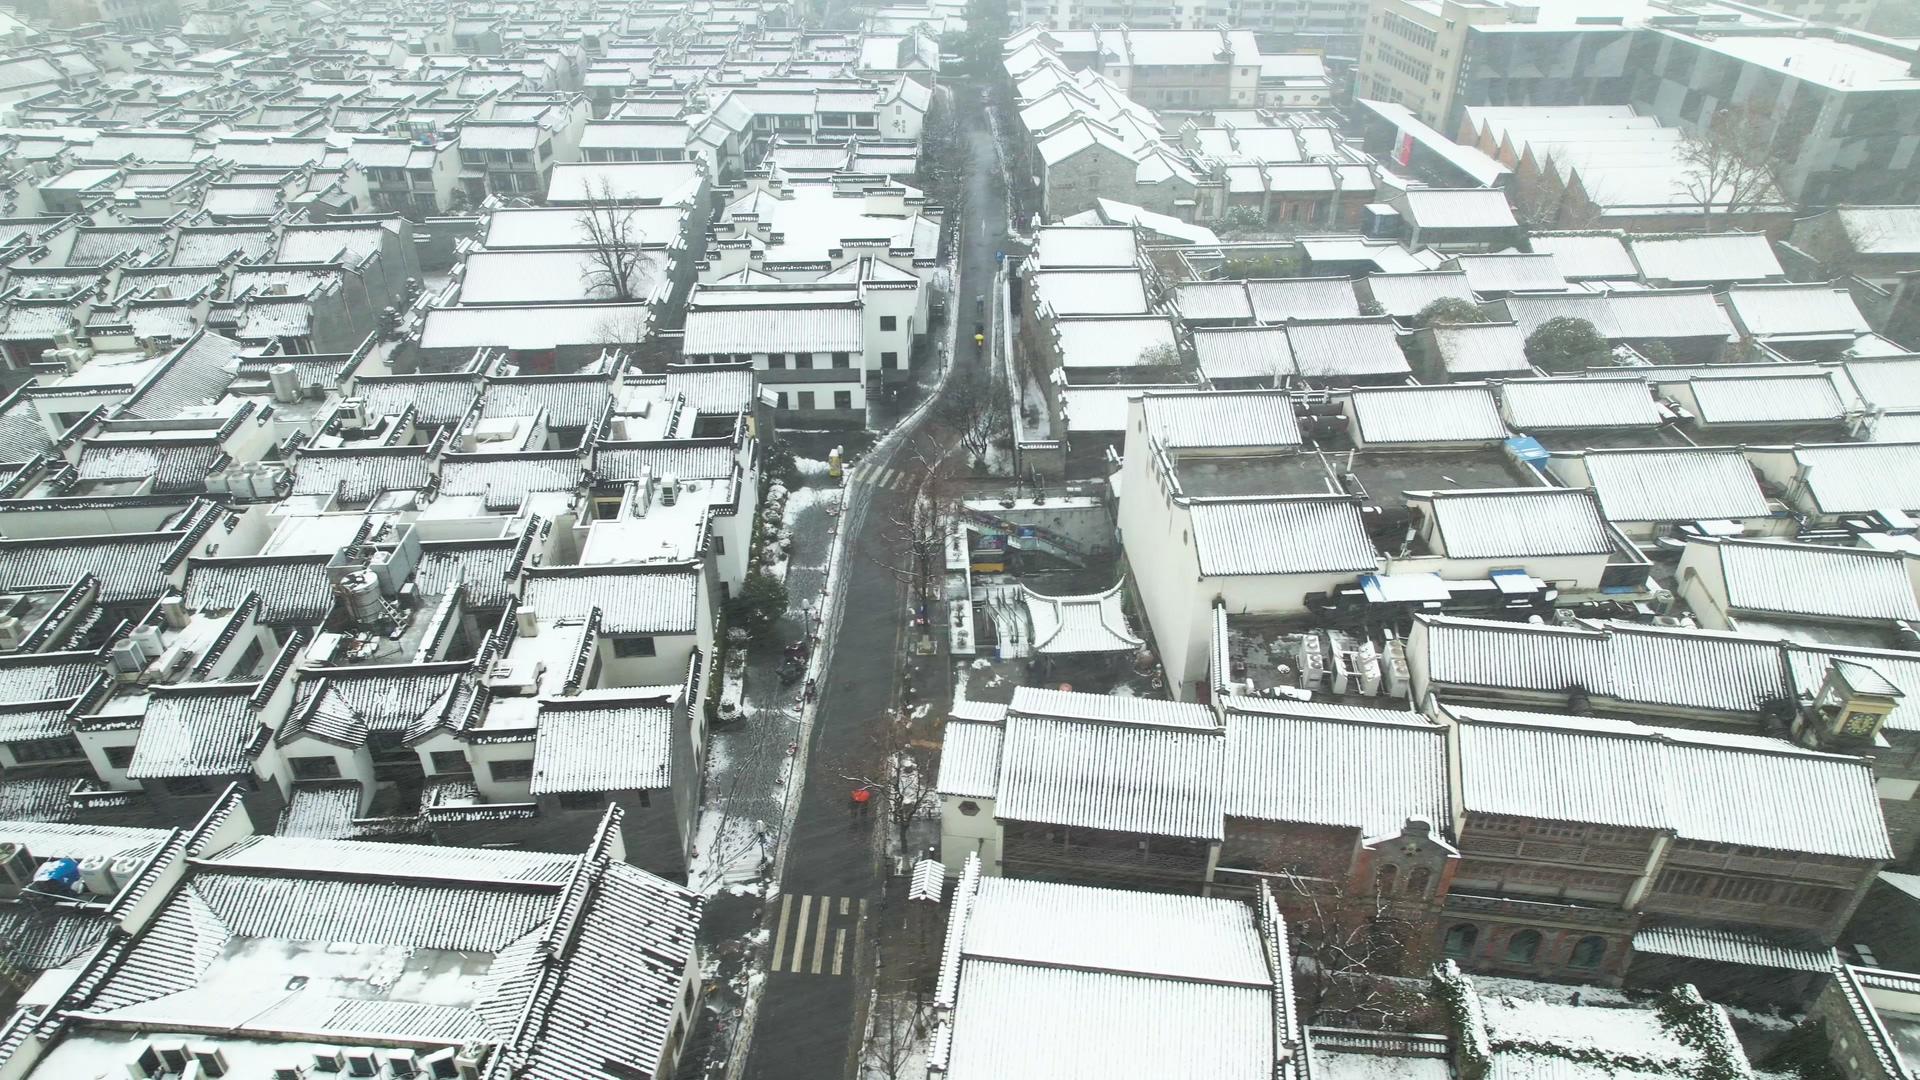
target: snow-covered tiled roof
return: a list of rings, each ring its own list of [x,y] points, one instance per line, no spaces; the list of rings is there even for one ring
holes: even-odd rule
[[[259,556],[189,559],[183,592],[190,609],[221,612],[235,610],[250,594],[258,594],[261,601],[258,618],[264,625],[290,627],[315,627],[324,621],[334,605],[334,593],[326,570],[331,554],[295,556]]]
[[[1869,549],[1780,542],[1710,539],[1691,541],[1709,549],[1717,557],[1729,607],[1737,611],[1818,618],[1881,620],[1920,620],[1920,606],[1908,575],[1906,555]]]
[[[384,492],[424,489],[433,480],[433,461],[424,445],[360,450],[305,451],[294,459],[292,495],[331,495],[337,493],[342,504],[365,505]]]
[[[354,384],[354,395],[365,400],[371,417],[398,416],[410,407],[415,409],[415,423],[445,425],[457,423],[466,416],[481,390],[480,380],[471,376],[425,375],[356,377]]]
[[[539,567],[529,568],[522,602],[547,619],[585,617],[594,607],[602,609],[601,631],[613,635],[686,634],[696,630],[699,583],[697,570],[676,566],[657,567],[614,564],[588,567]]]
[[[681,480],[725,479],[734,475],[736,451],[731,440],[694,442],[676,440],[642,446],[606,443],[598,449],[594,458],[596,475],[601,482],[621,482],[638,480],[644,471],[650,469],[653,477],[671,476]]]
[[[1786,275],[1774,254],[1771,242],[1764,233],[1701,233],[1683,236],[1633,237],[1628,242],[1632,257],[1645,281],[1677,285],[1784,280]]]
[[[47,585],[71,585],[90,573],[101,580],[100,602],[107,603],[157,599],[168,589],[168,577],[163,562],[183,536],[177,532],[56,538],[0,539],[0,591]]]
[[[1617,522],[1682,521],[1763,517],[1769,513],[1768,503],[1744,454],[1737,449],[1711,448],[1592,450],[1583,455],[1587,474],[1609,519]]]
[[[1547,378],[1516,380],[1500,383],[1496,389],[1511,429],[1522,433],[1563,429],[1650,428],[1659,426],[1664,418],[1644,378]]]
[[[1223,836],[1223,799],[1218,780],[1224,741],[1220,730],[1060,719],[1009,713],[1002,754],[997,813],[1001,819],[1125,832],[1215,840]]]
[[[1794,456],[1801,468],[1800,483],[1823,514],[1857,513],[1883,509],[1920,510],[1920,443],[1851,443],[1794,447]]]
[[[611,397],[611,381],[603,376],[526,376],[491,378],[487,382],[483,406],[483,417],[528,416],[543,408],[547,411],[547,421],[550,427],[585,428],[597,422]]]
[[[1371,377],[1404,376],[1411,372],[1391,318],[1300,321],[1288,324],[1289,340],[1298,372],[1302,377],[1328,380],[1337,384],[1342,380]]]
[[[471,881],[511,881],[556,883],[564,881],[577,862],[577,856],[533,851],[373,842],[335,842],[275,836],[254,836],[205,857],[210,861],[238,869],[275,870],[296,873],[321,872],[385,878],[454,878]]]
[[[152,687],[127,777],[134,780],[236,776],[250,772],[254,755],[249,751],[261,729],[261,721],[250,699],[255,687],[250,683]]]
[[[1454,687],[1567,694],[1576,689],[1647,708],[1734,711],[1758,714],[1772,702],[1791,697],[1775,641],[1736,634],[1607,623],[1600,626],[1553,627],[1437,616],[1418,616],[1408,651],[1425,650],[1421,662],[1437,690]]]
[[[224,451],[217,441],[189,443],[143,444],[109,443],[84,440],[75,469],[79,479],[93,481],[155,479],[155,493],[193,492],[205,490],[205,478]]]
[[[1829,972],[1841,962],[1834,948],[1816,948],[1774,941],[1763,935],[1749,931],[1658,923],[1641,926],[1633,937],[1634,952],[1729,964],[1796,971]]]
[[[1368,444],[1475,443],[1496,443],[1509,437],[1491,389],[1484,385],[1458,384],[1435,386],[1354,388],[1349,401],[1357,439]]]
[[[1159,446],[1170,450],[1241,447],[1283,447],[1300,445],[1301,438],[1290,395],[1285,391],[1238,390],[1232,391],[1143,394],[1141,407],[1149,434]]]
[[[310,734],[347,746],[360,746],[373,732],[413,734],[430,728],[449,714],[460,699],[460,677],[442,665],[429,668],[412,666],[359,669],[323,669],[302,674],[290,716],[278,734],[282,743]]]
[[[62,702],[10,701],[0,703],[0,742],[27,742],[68,737],[73,734],[74,728],[68,704]]]
[[[1379,559],[1354,501],[1342,496],[1295,496],[1272,498],[1194,499],[1187,502],[1199,570],[1203,575],[1214,576],[1356,572],[1377,570]]]
[[[1132,632],[1125,615],[1120,586],[1116,585],[1103,593],[1079,596],[1043,596],[1023,586],[1022,595],[1032,623],[1034,649],[1041,654],[1108,653],[1138,650],[1145,643]]]
[[[670,702],[659,698],[624,698],[598,695],[545,700],[539,705],[530,791],[533,795],[661,790],[672,787],[674,708]]]
[[[238,370],[239,343],[205,330],[181,346],[160,365],[159,373],[144,385],[124,406],[129,415],[151,419],[172,419],[183,409],[212,403],[220,398]]]
[[[1228,1080],[1271,1080],[1277,1073],[1276,1040],[1292,1038],[1286,1005],[1288,973],[1271,967],[1291,963],[1284,928],[1276,919],[1270,933],[1248,905],[1229,900],[1092,888],[980,875],[975,856],[956,885],[936,1000],[948,1017],[935,1034],[929,1057],[955,1080],[983,1080],[1015,1074],[1040,1080],[1141,1071],[1157,1075],[1200,1075]]]
[[[80,652],[16,654],[0,657],[0,701],[42,701],[71,699],[83,693],[99,679],[104,670],[97,654]]]
[[[1615,548],[1593,493],[1585,489],[1545,488],[1438,490],[1418,493],[1432,514],[1440,546],[1448,558],[1465,559],[1546,557],[1572,555],[1605,555]]]
[[[580,484],[585,460],[578,455],[543,453],[539,456],[523,456],[511,454],[468,454],[448,455],[442,460],[440,471],[440,494],[452,496],[483,496],[488,510],[509,511],[518,508],[529,494],[540,492],[570,492]]]
[[[942,752],[936,790],[945,795],[980,798],[993,798],[997,795],[1000,759],[1004,727],[1001,722],[979,722],[951,718],[944,731]]]
[[[1228,817],[1357,829],[1362,837],[1397,834],[1409,819],[1423,819],[1439,828],[1449,822],[1444,733],[1415,713],[1382,713],[1362,719],[1327,714],[1283,700],[1233,697],[1226,714],[1227,750],[1224,758]]]
[[[499,609],[514,595],[513,582],[523,561],[525,549],[517,536],[507,538],[465,541],[423,542],[414,580],[419,590],[427,595],[440,595],[457,583],[464,585],[469,605],[483,609]]]
[[[1890,859],[1891,850],[1870,764],[1859,758],[1810,752],[1782,739],[1653,727],[1629,722],[1450,706],[1460,741],[1461,795],[1466,812],[1670,831],[1683,840],[1865,860]]]

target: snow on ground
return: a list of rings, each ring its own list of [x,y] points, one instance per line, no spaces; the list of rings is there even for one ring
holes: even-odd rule
[[[1662,1023],[1658,1013],[1651,1009],[1559,1004],[1494,997],[1483,992],[1481,998],[1489,1034],[1496,1044],[1507,1041],[1663,1061],[1693,1061],[1699,1054],[1673,1036]]]
[[[738,894],[755,890],[746,887],[763,878],[772,858],[773,835],[762,822],[732,815],[722,805],[708,805],[702,809],[696,832],[694,853],[689,864],[688,886],[699,892],[710,895],[725,886]]]
[[[1629,1006],[1644,1001],[1646,997],[1635,998],[1619,990],[1595,985],[1569,985],[1504,978],[1476,974],[1471,977],[1482,998],[1536,1001],[1554,1004],[1574,1004]]]
[[[801,514],[815,506],[821,506],[830,514],[838,514],[845,490],[837,487],[815,487],[803,486],[787,490],[784,505],[784,511],[778,533],[781,538],[790,538]],[[770,562],[763,560],[762,567],[770,575],[785,582],[788,572],[791,550],[787,548],[777,548],[777,557]]]
[[[1786,1031],[1791,1029],[1805,1018],[1801,1014],[1783,1016],[1775,1012],[1763,1013],[1728,1005],[1723,1005],[1736,1027],[1748,1026],[1767,1031]]]
[[[1034,439],[1046,439],[1051,437],[1050,417],[1046,396],[1039,383],[1029,375],[1023,375],[1021,382],[1022,395],[1021,406],[1023,438]]]
[[[1313,1074],[1319,1080],[1450,1080],[1452,1071],[1446,1059],[1400,1057],[1372,1054],[1317,1050],[1312,1057]]]
[[[794,461],[797,471],[803,476],[823,476],[827,474],[830,468],[830,463],[824,460],[796,457]]]
[[[927,1075],[927,1048],[932,1034],[933,1022],[930,1010],[916,1010],[910,998],[877,999],[869,1013],[858,1080],[924,1080]]]
[[[1012,448],[996,440],[988,445],[983,464],[988,475],[996,477],[1011,477],[1014,473]]]

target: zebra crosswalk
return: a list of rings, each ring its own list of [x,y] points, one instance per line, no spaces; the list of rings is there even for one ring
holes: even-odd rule
[[[867,484],[877,487],[892,490],[910,490],[914,485],[915,481],[913,476],[904,471],[868,463],[855,468],[852,475],[852,482],[858,484]]]
[[[842,976],[849,972],[867,914],[868,901],[863,898],[786,894],[781,897],[775,925],[774,942],[770,971],[813,975]]]

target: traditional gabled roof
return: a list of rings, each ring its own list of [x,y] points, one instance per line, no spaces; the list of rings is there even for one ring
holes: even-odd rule
[[[998,815],[1003,819],[1150,834],[1219,839],[1223,833],[1222,794],[1217,781],[1224,741],[1210,714],[1200,707],[1021,688],[1007,714],[998,785]]]
[[[601,631],[613,635],[687,634],[696,631],[699,590],[698,570],[686,565],[647,566],[617,564],[585,567],[537,567],[528,569],[522,601],[545,618],[584,617],[597,607],[602,611]]]
[[[1378,570],[1378,557],[1354,501],[1342,496],[1293,496],[1269,498],[1196,498],[1187,502],[1198,568],[1203,575],[1218,576],[1354,572]]]
[[[354,395],[366,401],[370,417],[397,416],[412,408],[416,424],[457,424],[468,414],[480,393],[481,384],[477,376],[461,375],[442,375],[358,376],[354,381]]]
[[[1587,475],[1608,518],[1617,522],[1709,520],[1764,517],[1771,511],[1745,454],[1733,448],[1676,448],[1662,449],[1590,450],[1583,456]]]
[[[1434,528],[1446,556],[1455,559],[1520,558],[1609,554],[1615,546],[1592,492],[1585,489],[1546,488],[1473,489],[1408,492],[1409,496],[1422,500],[1434,519]]]
[[[327,573],[328,554],[301,556],[254,556],[234,558],[189,558],[183,592],[189,607],[195,610],[228,611],[236,608],[250,595],[259,595],[261,603],[258,620],[265,625],[293,627],[316,626],[325,620],[334,603],[333,589]]]
[[[480,609],[499,609],[515,596],[514,581],[526,559],[531,546],[531,533],[541,524],[538,518],[530,518],[527,530],[517,536],[476,540],[423,542],[414,580],[422,594],[438,596],[457,585],[464,587],[468,604]]]
[[[349,505],[366,505],[385,492],[424,489],[434,481],[431,446],[402,446],[393,448],[305,450],[294,458],[292,495],[338,495],[340,502]]]
[[[363,744],[373,732],[407,735],[432,727],[450,714],[459,699],[461,684],[459,665],[440,664],[364,669],[323,669],[302,673],[290,715],[277,736],[282,744],[308,735],[351,747]]]
[[[1418,714],[1369,709],[1366,716],[1330,713],[1300,702],[1236,695],[1227,700],[1225,774],[1227,793],[1225,812],[1229,817],[1353,828],[1363,837],[1397,834],[1411,818],[1424,820],[1439,828],[1451,821],[1446,780],[1446,751],[1443,731]]]
[[[262,726],[253,697],[256,687],[253,683],[152,686],[135,751],[126,772],[133,780],[236,776],[250,771]]]
[[[540,452],[533,454],[449,454],[443,459],[440,469],[440,493],[449,496],[482,496],[488,510],[509,511],[517,509],[530,494],[546,492],[571,492],[580,485],[585,467],[583,456],[569,452]]]
[[[128,415],[152,419],[173,419],[182,409],[212,403],[220,398],[238,370],[239,343],[203,330],[163,361],[158,370],[123,406]]]
[[[1466,812],[1667,831],[1684,840],[1865,860],[1886,860],[1892,854],[1869,763],[1859,758],[1810,752],[1782,739],[1644,726],[1629,722],[1449,706],[1460,740],[1461,794]]]
[[[184,534],[177,532],[56,538],[0,539],[0,590],[13,590],[31,586],[69,585],[90,574],[101,579],[100,602],[107,603],[157,599],[170,587],[166,563]]]
[[[1423,615],[1417,616],[1408,650],[1423,650],[1421,666],[1436,689],[1453,687],[1559,695],[1580,692],[1648,709],[1729,711],[1759,715],[1791,697],[1778,642],[1737,634],[1663,628],[1620,623],[1555,627]]]
[[[662,790],[672,787],[674,704],[668,699],[599,694],[542,700],[537,713],[533,769],[529,788],[532,795]]]
[[[1900,621],[1920,619],[1920,605],[1908,574],[1906,555],[1869,549],[1779,542],[1707,539],[1691,541],[1706,547],[1717,557],[1729,607],[1737,611],[1816,618]]]

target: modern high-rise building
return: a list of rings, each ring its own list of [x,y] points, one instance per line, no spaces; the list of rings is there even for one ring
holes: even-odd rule
[[[1095,27],[1143,29],[1209,29],[1225,25],[1276,38],[1274,47],[1284,50],[1315,48],[1333,55],[1354,56],[1367,14],[1367,0],[1020,0],[1017,11],[1020,23],[1059,30]]]
[[[1780,183],[1788,197],[1803,204],[1908,202],[1920,194],[1920,51],[1911,44],[1714,0],[1576,2],[1572,0],[1373,0],[1354,86],[1356,97],[1400,103],[1429,125],[1451,135],[1459,132],[1465,109],[1477,106],[1630,105],[1670,126],[1700,132],[1731,108],[1756,117],[1772,154],[1786,164]]]

